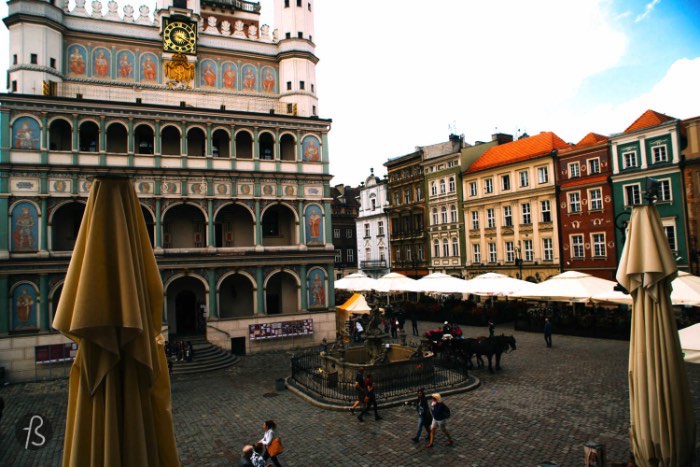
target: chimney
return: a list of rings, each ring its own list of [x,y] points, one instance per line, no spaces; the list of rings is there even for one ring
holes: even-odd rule
[[[496,141],[499,145],[508,143],[513,142],[513,136],[509,134],[501,133],[496,133],[492,135],[492,141]]]

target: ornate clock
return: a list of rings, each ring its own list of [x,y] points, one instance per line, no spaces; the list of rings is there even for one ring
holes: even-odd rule
[[[172,52],[186,54],[196,54],[197,30],[197,24],[184,17],[167,17],[163,19],[163,50],[166,52]]]

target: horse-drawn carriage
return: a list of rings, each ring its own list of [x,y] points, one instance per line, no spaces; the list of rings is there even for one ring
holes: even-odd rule
[[[431,341],[431,349],[434,353],[442,358],[446,358],[452,361],[462,361],[469,368],[473,368],[472,357],[475,355],[478,369],[485,367],[481,356],[486,356],[488,361],[488,368],[490,372],[494,372],[493,359],[495,355],[495,370],[501,370],[500,364],[501,354],[516,350],[516,341],[514,337],[505,335],[486,337],[464,338],[461,329],[455,325],[439,329],[433,329],[426,332],[426,337]]]

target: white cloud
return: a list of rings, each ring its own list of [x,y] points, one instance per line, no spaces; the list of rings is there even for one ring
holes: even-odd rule
[[[652,2],[648,3],[645,7],[645,8],[644,12],[640,14],[636,17],[634,21],[636,22],[640,22],[642,21],[650,15],[653,10],[661,1],[662,0],[652,0]]]

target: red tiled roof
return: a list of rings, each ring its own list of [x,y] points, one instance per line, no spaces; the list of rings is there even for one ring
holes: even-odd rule
[[[552,132],[542,132],[540,134],[523,138],[513,142],[495,146],[489,149],[477,159],[465,173],[472,173],[491,168],[535,158],[548,154],[555,149],[563,149],[571,146]]]
[[[647,110],[638,118],[626,129],[624,133],[630,133],[642,129],[652,127],[671,120],[675,120],[674,118],[651,110]]]
[[[606,142],[610,139],[606,136],[590,132],[585,136],[576,144],[567,148],[561,149],[560,154],[566,153],[589,147],[602,143]]]

